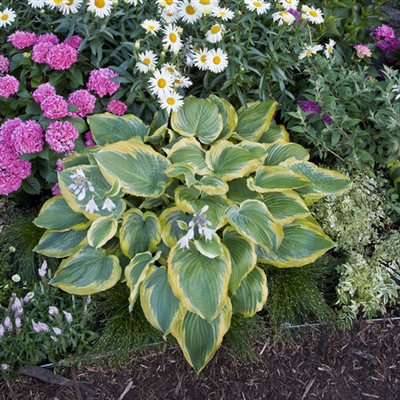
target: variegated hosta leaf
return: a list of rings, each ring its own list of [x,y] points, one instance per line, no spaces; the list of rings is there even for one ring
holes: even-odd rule
[[[143,252],[145,253],[140,253],[135,256],[126,267],[124,273],[126,280],[127,285],[130,290],[129,303],[129,311],[131,312],[136,301],[139,293],[140,285],[144,280],[149,269],[160,256],[160,253],[158,253],[154,256],[149,252]]]
[[[267,299],[268,291],[267,278],[264,271],[260,267],[256,266],[242,281],[240,286],[236,291],[234,295],[231,299],[233,309],[233,313],[237,313],[241,314],[245,317],[248,318],[253,316],[262,309]]]
[[[183,163],[191,165],[194,169],[196,174],[201,175],[208,174],[210,172],[205,162],[205,156],[206,152],[202,148],[200,144],[193,136],[189,138],[183,138],[173,145],[171,149],[165,149],[166,153],[167,151],[168,158],[173,164],[178,163]]]
[[[228,300],[228,285],[231,273],[231,263],[228,250],[222,245],[223,253],[220,257],[210,258],[201,253],[193,243],[189,241],[189,249],[176,246],[172,248],[168,259],[168,278],[175,296],[179,298],[185,308],[192,312],[197,314],[208,321],[212,321],[217,316]]]
[[[147,251],[154,252],[158,244],[161,240],[161,224],[157,217],[153,212],[147,211],[144,213],[138,209],[132,208],[124,214],[122,223],[119,234],[120,236],[120,244],[122,252],[128,257],[133,257],[138,253],[142,253]]]
[[[220,114],[221,114],[223,121],[223,128],[221,132],[218,137],[218,140],[224,139],[228,139],[233,133],[238,122],[238,117],[234,107],[226,100],[221,98],[214,95],[207,96],[207,100],[211,102],[217,106]]]
[[[303,187],[310,183],[308,179],[303,175],[283,166],[266,166],[258,169],[254,177],[249,177],[247,183],[250,190],[256,191],[261,193],[274,192],[285,190],[295,189]]]
[[[227,194],[227,198],[231,201],[235,203],[241,203],[249,199],[258,200],[262,200],[262,194],[250,190],[247,185],[247,178],[239,178],[229,182],[229,190]]]
[[[232,271],[229,283],[229,292],[232,296],[241,284],[242,281],[252,269],[256,266],[257,258],[254,243],[241,235],[232,228],[229,227],[224,230],[222,242],[228,250],[230,255],[232,266]]]
[[[171,207],[164,210],[159,216],[159,220],[161,224],[161,236],[162,240],[168,247],[172,248],[176,244],[179,239],[187,233],[187,231],[180,228],[177,221],[183,221],[188,224],[192,219],[192,215],[184,212],[178,207]]]
[[[229,330],[232,313],[232,307],[229,298],[227,303],[215,319],[209,322],[198,315],[187,311],[185,317],[172,326],[172,334],[177,340],[181,348],[186,359],[198,374],[212,358],[220,346],[224,335]]]
[[[144,123],[136,116],[129,114],[119,116],[109,113],[104,113],[102,114],[96,114],[87,117],[88,123],[95,142],[101,146],[123,140],[127,140],[135,136],[143,138],[147,135],[148,129]]]
[[[277,125],[273,119],[267,131],[262,134],[258,141],[260,143],[272,143],[276,141],[277,140],[282,140],[287,142],[291,141],[290,140],[289,134],[284,126],[285,125]]]
[[[239,143],[238,142],[238,146],[249,151],[249,152],[253,154],[253,156],[263,162],[267,156],[266,147],[266,146],[267,145],[256,142],[252,142],[247,140],[245,140]]]
[[[170,333],[172,327],[177,321],[183,317],[184,309],[180,302],[173,293],[168,280],[167,268],[163,267],[150,266],[144,281],[140,287],[140,300],[143,311],[148,321],[157,329],[163,332],[164,336]]]
[[[214,258],[224,256],[223,248],[222,250],[221,245],[221,240],[218,235],[214,234],[209,241],[204,235],[200,236],[198,240],[193,240],[193,242],[199,252],[203,255],[209,258]]]
[[[349,189],[351,186],[351,181],[345,176],[338,172],[319,167],[309,162],[293,160],[289,160],[283,164],[294,171],[303,174],[311,183],[307,186],[296,190],[304,200],[307,205],[309,205],[322,198],[329,195],[338,195]]]
[[[290,190],[282,192],[274,192],[264,193],[262,201],[266,205],[268,209],[275,218],[277,220],[283,225],[289,224],[291,222],[296,219],[304,218],[310,215],[310,212],[306,205],[300,196],[295,191]]]
[[[165,174],[165,170],[170,166],[170,161],[159,153],[153,150],[151,146],[132,141],[122,141],[103,147],[99,152],[94,155],[103,175],[112,186],[117,178],[122,186],[124,192],[137,196],[144,197],[160,197],[164,192],[166,187],[170,182],[170,178]]]
[[[331,248],[335,245],[328,236],[323,231],[316,221],[311,217],[306,217],[308,218],[296,220],[289,224],[283,227],[284,237],[279,249],[274,254],[265,252],[261,247],[256,248],[257,254],[260,261],[280,268],[291,267],[300,267],[309,264],[313,262]]]
[[[249,151],[229,141],[221,140],[215,144],[207,151],[205,160],[209,169],[226,181],[242,177],[249,174],[259,167],[263,161],[256,157]]]
[[[269,127],[276,109],[276,102],[272,101],[265,101],[263,102],[257,102],[249,104],[238,110],[238,122],[233,137],[243,140],[247,140],[257,142],[263,133],[267,131]]]
[[[88,231],[88,244],[93,247],[97,248],[101,247],[106,243],[113,237],[114,237],[117,231],[118,227],[118,222],[116,219],[107,217],[101,217],[94,221]]]
[[[222,117],[219,113],[218,107],[205,99],[190,97],[186,97],[183,105],[178,112],[173,112],[171,115],[170,121],[172,129],[183,136],[196,136],[200,142],[208,144],[216,140],[222,131],[223,125]]]
[[[109,255],[102,249],[95,249],[89,246],[85,246],[76,253],[61,262],[60,266],[49,283],[71,294],[86,295],[97,293],[104,291],[112,287],[119,281],[121,273],[121,268],[117,257],[113,255]]]
[[[247,200],[239,207],[236,205],[231,205],[226,211],[226,217],[229,221],[234,229],[239,233],[265,249],[275,251],[281,243],[283,236],[283,232],[281,224],[277,221],[262,202],[257,200]]]
[[[47,230],[43,235],[38,244],[33,250],[34,251],[43,255],[50,257],[58,258],[62,258],[67,257],[76,252],[79,247],[83,245],[87,238],[87,230],[72,230],[60,232]]]
[[[265,165],[271,166],[278,165],[283,162],[293,157],[298,160],[302,160],[306,161],[310,158],[308,151],[302,146],[296,143],[289,143],[283,140],[279,140],[271,144],[265,149],[268,155],[264,162]]]
[[[224,214],[227,207],[228,203],[223,196],[206,194],[199,198],[200,194],[200,191],[194,188],[189,188],[182,186],[175,190],[175,201],[177,206],[183,211],[191,214],[198,213],[204,206],[208,206],[208,209],[206,213],[207,220],[211,222],[210,229],[218,229],[221,225]]]
[[[211,195],[222,195],[228,192],[229,188],[228,184],[223,180],[219,177],[215,175],[205,176],[195,183],[194,186],[195,188],[204,193]]]
[[[168,177],[172,178],[176,178],[180,180],[185,183],[187,187],[190,187],[197,183],[197,181],[195,177],[195,171],[193,167],[191,165],[183,163],[175,163],[168,167],[165,172]]]
[[[117,195],[110,197],[106,195],[112,188],[102,175],[98,166],[94,165],[88,166],[84,165],[79,167],[72,167],[59,172],[58,177],[59,186],[63,196],[71,209],[77,213],[81,213],[88,219],[92,221],[101,217],[111,217],[118,218],[125,210],[125,202]],[[78,180],[87,182],[80,187],[84,189],[76,188]]]
[[[33,223],[40,227],[56,231],[65,231],[71,229],[79,230],[84,229],[91,223],[82,213],[77,213],[70,208],[64,198],[60,194],[46,201],[40,211],[39,215],[34,219]]]
[[[156,112],[154,117],[149,127],[148,133],[144,139],[144,141],[149,143],[156,144],[160,143],[163,139],[168,128],[168,114],[165,110],[161,110]]]

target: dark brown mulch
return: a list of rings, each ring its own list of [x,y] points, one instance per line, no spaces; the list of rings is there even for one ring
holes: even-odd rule
[[[349,332],[336,332],[331,329],[322,327],[306,327],[292,330],[292,341],[284,343],[271,337],[265,337],[265,342],[254,344],[260,359],[255,362],[245,362],[231,355],[223,346],[200,374],[196,375],[183,358],[179,348],[166,347],[160,353],[135,358],[128,367],[113,371],[106,367],[87,366],[81,369],[66,368],[59,372],[61,377],[68,378],[70,383],[75,381],[71,388],[45,383],[37,379],[22,375],[15,379],[0,383],[0,399],[71,400],[75,399],[98,400],[157,400],[161,399],[196,400],[208,400],[307,399],[330,399],[341,400],[372,399],[393,400],[400,399],[400,320],[373,322],[358,321]],[[78,382],[85,383],[91,394],[78,386]]]

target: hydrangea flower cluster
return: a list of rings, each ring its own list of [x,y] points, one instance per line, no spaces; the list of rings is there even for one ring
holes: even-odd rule
[[[108,104],[106,110],[111,113],[116,114],[114,115],[120,116],[124,115],[128,108],[126,104],[121,101],[117,100],[111,100]]]
[[[374,30],[374,35],[375,44],[385,55],[386,59],[389,64],[393,64],[397,60],[395,60],[388,55],[393,52],[394,52],[399,48],[400,44],[400,38],[396,38],[394,30],[390,27],[384,24]]]
[[[100,97],[106,96],[107,94],[111,96],[119,89],[120,83],[113,80],[113,78],[119,77],[119,74],[115,72],[108,68],[99,68],[101,69],[92,70],[89,76],[87,85],[87,89],[92,91]]]
[[[13,76],[7,74],[1,77],[0,78],[0,96],[6,98],[18,92],[19,88],[19,81]]]
[[[68,152],[73,150],[75,145],[75,141],[79,136],[79,132],[70,122],[66,121],[63,122],[59,121],[55,121],[50,123],[46,131],[45,136],[46,142],[50,145],[51,149],[59,153]]]

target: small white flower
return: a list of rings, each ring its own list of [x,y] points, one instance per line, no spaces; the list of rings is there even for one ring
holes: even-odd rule
[[[18,274],[14,274],[11,278],[12,281],[15,282],[15,283],[20,282],[21,278]]]
[[[168,47],[170,51],[176,53],[183,47],[183,43],[180,37],[180,35],[177,27],[173,24],[168,24],[164,29],[164,33],[165,35],[163,39],[163,44]]]
[[[276,12],[272,14],[273,21],[278,21],[278,25],[283,25],[284,23],[288,25],[292,25],[295,20],[295,16],[287,11],[279,11],[281,12]]]
[[[200,8],[194,6],[190,1],[191,0],[184,0],[180,5],[179,7],[178,14],[183,21],[187,23],[192,24],[194,23],[202,17],[202,12],[201,14]]]
[[[325,44],[325,48],[324,53],[326,57],[326,58],[330,58],[331,55],[333,51],[334,46],[336,43],[332,38],[331,40],[330,38],[329,43]]]
[[[98,17],[102,18],[107,16],[110,15],[113,7],[113,0],[89,0],[87,4],[87,10],[90,11],[94,12],[95,16]]]
[[[310,46],[309,44],[308,47],[307,45],[301,54],[300,52],[299,59],[303,59],[304,58],[309,57],[313,54],[315,54],[323,48],[322,45]]]
[[[189,248],[189,240],[193,239],[194,235],[194,229],[192,226],[188,231],[186,235],[181,238],[177,243],[178,244],[179,244],[181,249],[184,248],[190,249]]]
[[[50,306],[49,309],[49,311],[48,311],[50,315],[58,315],[59,313],[59,312],[58,308],[54,306]]]
[[[61,335],[62,332],[60,328],[56,327],[54,327],[52,328],[54,333],[58,336]]]
[[[26,296],[25,296],[23,300],[25,302],[23,303],[28,303],[34,296],[34,292],[28,292]]]
[[[194,65],[201,70],[207,70],[208,68],[207,64],[208,54],[208,49],[206,48],[202,49],[200,49],[200,50],[194,53],[193,62],[194,60]]]
[[[43,8],[45,4],[45,0],[28,0],[28,3],[31,7],[36,8]]]
[[[212,14],[213,16],[221,18],[223,21],[227,21],[233,19],[234,17],[234,12],[231,10],[227,8],[223,7],[218,7],[214,9],[213,8]]]
[[[186,88],[192,85],[193,84],[191,80],[188,78],[184,76],[176,76],[174,80],[174,87],[179,87]]]
[[[83,0],[69,0],[65,3],[62,3],[60,9],[61,7],[61,10],[64,15],[68,15],[69,13],[74,14],[78,12],[83,2]]]
[[[207,68],[211,71],[215,73],[219,73],[226,69],[228,65],[228,58],[227,54],[221,49],[219,48],[217,49],[212,49],[208,52],[207,57]]]
[[[322,11],[318,8],[316,9],[313,7],[311,7],[306,13],[306,19],[312,23],[316,24],[320,24],[324,22],[324,19]]]
[[[3,322],[4,326],[9,332],[13,330],[13,325],[11,321],[10,317],[7,316],[4,320]]]
[[[0,326],[0,337],[3,337],[5,332],[5,329],[3,325],[1,323]]]
[[[224,31],[225,33],[226,28],[224,25],[220,24],[214,24],[206,33],[206,40],[211,43],[216,43],[222,40],[223,36]]]
[[[165,71],[156,70],[153,75],[153,77],[149,79],[149,89],[152,94],[159,96],[172,90],[173,87],[174,77],[173,75]]]
[[[266,3],[262,0],[245,0],[246,8],[251,11],[256,11],[258,15],[261,15],[265,13],[270,9],[271,5],[270,3]]]
[[[116,206],[110,198],[106,198],[102,207],[103,210],[106,209],[110,212],[115,208],[116,208]]]
[[[279,1],[285,10],[289,10],[291,9],[296,10],[298,6],[299,2],[299,0],[279,0]]]
[[[69,312],[63,311],[64,314],[67,322],[70,323],[73,321],[73,317],[72,316]]]
[[[17,250],[16,249],[14,246],[10,246],[9,249],[10,252],[13,253]]]
[[[139,54],[139,60],[140,60],[136,65],[139,71],[143,73],[146,73],[156,66],[157,60],[157,55],[151,50],[146,50],[146,51]]]
[[[92,214],[95,211],[99,211],[98,207],[95,202],[94,200],[94,196],[92,196],[92,197],[86,205],[84,210]]]
[[[9,369],[9,365],[5,363],[2,363],[1,366],[2,370],[8,370]]]
[[[168,113],[172,111],[176,112],[177,111],[182,107],[183,103],[183,98],[180,94],[176,92],[171,90],[171,91],[166,92],[159,95],[159,99],[161,108],[166,109]]]
[[[156,35],[156,31],[157,32],[161,29],[161,25],[159,21],[151,19],[147,19],[143,21],[141,25],[146,31],[146,33],[149,33],[153,35]]]
[[[38,271],[38,273],[40,277],[44,277],[46,275],[47,269],[47,262],[45,261],[44,260],[41,266]]]
[[[21,328],[22,324],[22,322],[20,318],[21,317],[16,317],[14,320],[15,327],[18,329]]]

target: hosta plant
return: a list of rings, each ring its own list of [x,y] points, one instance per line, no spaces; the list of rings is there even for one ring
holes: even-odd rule
[[[130,290],[130,309],[139,301],[147,319],[165,335],[173,334],[188,361],[198,373],[213,356],[229,328],[233,312],[249,318],[261,309],[266,301],[268,292],[266,274],[260,265],[269,264],[278,267],[300,267],[313,261],[332,247],[332,242],[310,215],[308,205],[329,194],[337,194],[349,188],[350,181],[340,173],[320,168],[308,161],[309,155],[303,147],[289,141],[287,131],[273,122],[276,104],[272,101],[252,103],[236,111],[229,102],[211,95],[206,100],[188,96],[179,112],[157,114],[149,127],[132,114],[119,117],[107,113],[90,116],[88,120],[93,137],[97,145],[67,158],[58,176],[61,194],[47,201],[34,223],[47,229],[35,250],[44,255],[63,259],[50,283],[70,293],[85,295],[107,290],[123,279]]]

